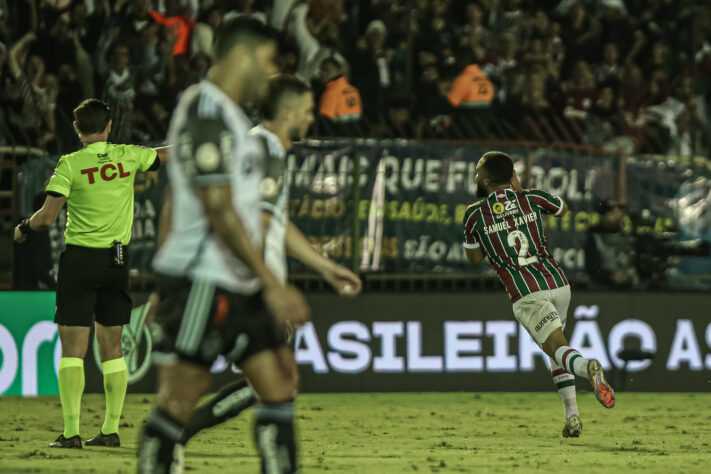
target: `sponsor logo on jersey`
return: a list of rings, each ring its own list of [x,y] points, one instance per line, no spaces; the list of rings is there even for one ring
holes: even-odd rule
[[[492,210],[494,214],[499,215],[503,213],[505,209],[505,208],[504,204],[500,202],[497,202],[492,205]]]

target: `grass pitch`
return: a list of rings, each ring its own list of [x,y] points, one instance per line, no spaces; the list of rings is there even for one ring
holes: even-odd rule
[[[611,410],[603,409],[590,393],[579,393],[579,404],[584,426],[582,438],[562,440],[562,406],[556,392],[547,393],[459,393],[302,395],[297,404],[301,471],[305,473],[343,473],[456,472],[489,473],[534,472],[617,473],[636,472],[673,474],[708,472],[711,461],[711,394],[618,394],[617,407]],[[137,438],[141,423],[152,406],[153,395],[128,395],[120,432],[122,448],[86,448],[82,450],[59,450],[46,447],[61,431],[62,421],[58,396],[33,398],[0,397],[0,473],[46,472],[135,473]],[[186,473],[258,473],[259,462],[252,440],[252,414],[248,411],[239,418],[197,436],[186,449]],[[102,423],[104,406],[103,394],[84,395],[81,427],[83,439],[96,435]]]

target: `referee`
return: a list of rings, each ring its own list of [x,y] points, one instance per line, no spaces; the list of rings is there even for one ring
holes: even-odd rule
[[[85,443],[92,446],[119,447],[118,427],[127,386],[127,368],[121,352],[122,325],[129,323],[132,305],[128,291],[128,246],[130,242],[134,210],[134,182],[137,171],[156,171],[167,155],[165,148],[153,149],[129,145],[115,145],[107,142],[111,126],[108,106],[98,99],[87,99],[74,110],[74,127],[84,147],[78,151],[61,157],[47,187],[47,196],[42,208],[15,228],[14,238],[17,243],[25,242],[28,233],[47,230],[67,202],[66,249],[60,257],[57,287],[55,321],[58,325],[62,351],[58,374],[58,382],[64,422],[64,431],[49,447],[82,448],[79,427],[80,404],[84,386],[83,359],[87,351],[91,325],[94,324],[101,356],[106,402],[105,420],[99,434]]]

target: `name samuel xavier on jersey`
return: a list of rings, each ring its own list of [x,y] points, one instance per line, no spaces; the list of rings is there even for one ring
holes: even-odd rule
[[[536,213],[528,213],[521,216],[517,216],[513,218],[513,228],[509,226],[509,221],[504,221],[490,225],[484,226],[484,230],[487,235],[492,233],[496,233],[505,230],[512,231],[516,228],[527,224],[536,221]]]

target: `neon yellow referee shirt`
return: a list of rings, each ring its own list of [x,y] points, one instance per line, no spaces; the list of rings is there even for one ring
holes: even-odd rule
[[[116,145],[105,142],[94,142],[81,150],[61,157],[47,187],[47,192],[55,192],[67,197],[67,221],[65,235],[66,244],[95,248],[110,248],[116,239],[126,246],[130,243],[134,211],[134,183],[137,171],[148,171],[157,160],[157,152],[153,149],[129,145]]]

